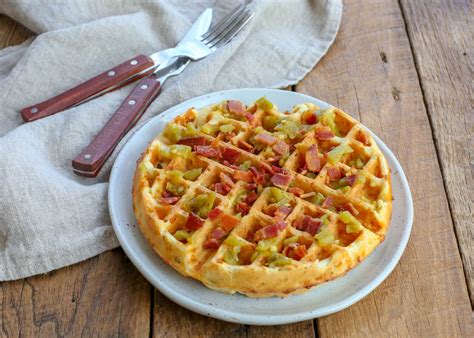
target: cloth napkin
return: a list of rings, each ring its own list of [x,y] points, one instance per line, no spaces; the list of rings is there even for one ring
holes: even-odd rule
[[[78,177],[71,171],[71,161],[95,136],[132,89],[131,85],[84,104],[32,123],[23,123],[18,112],[22,108],[49,98],[137,54],[149,54],[176,44],[203,10],[209,7],[214,9],[214,22],[244,1],[223,1],[109,0],[56,1],[36,0],[3,0],[0,4],[0,12],[23,24],[39,35],[17,46],[5,48],[0,53],[0,280],[13,280],[49,271],[81,261],[118,246],[107,210],[107,193],[110,168],[126,137],[116,149],[96,179]],[[143,115],[143,121],[184,100],[217,90],[245,87],[261,87],[282,88],[296,83],[306,75],[323,56],[333,42],[338,29],[343,7],[340,0],[297,1],[267,1],[255,0],[249,5],[257,12],[249,25],[229,44],[207,58],[189,65],[183,74],[167,81],[160,96]]]

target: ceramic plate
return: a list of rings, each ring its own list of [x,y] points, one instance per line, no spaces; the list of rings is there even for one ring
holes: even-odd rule
[[[381,140],[374,135],[376,142],[387,159],[392,172],[393,204],[393,213],[390,226],[385,240],[368,258],[341,278],[318,286],[303,295],[290,296],[286,298],[269,298],[253,299],[238,294],[230,295],[217,292],[207,288],[197,281],[184,277],[163,262],[159,256],[154,252],[140,232],[132,208],[132,180],[137,160],[152,139],[161,132],[166,123],[191,107],[200,108],[227,99],[235,99],[249,104],[264,95],[282,111],[289,110],[296,104],[311,102],[323,108],[330,105],[317,99],[296,92],[266,89],[237,89],[212,93],[186,101],[166,111],[150,120],[132,135],[119,154],[112,168],[108,194],[108,201],[111,218],[115,232],[124,250],[133,263],[152,285],[171,300],[188,309],[201,314],[232,322],[254,325],[270,325],[290,323],[306,320],[334,313],[350,306],[370,293],[390,274],[399,260],[406,246],[411,231],[413,216],[413,208],[412,199],[407,180],[399,163],[393,154]]]

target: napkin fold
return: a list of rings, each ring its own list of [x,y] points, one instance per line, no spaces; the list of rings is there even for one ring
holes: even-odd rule
[[[169,1],[85,0],[81,1],[5,0],[0,3],[0,11],[39,34],[20,45],[0,50],[0,280],[13,280],[49,271],[81,261],[118,246],[111,224],[107,207],[108,178],[111,165],[127,137],[120,143],[96,179],[78,177],[71,171],[71,160],[92,140],[130,91],[133,84],[94,100],[32,123],[23,123],[19,114],[22,108],[49,98],[137,54],[149,54],[175,45],[205,8],[213,7],[215,22],[242,1]],[[261,87],[282,88],[296,83],[310,71],[332,44],[338,29],[343,6],[339,0],[299,1],[255,1],[250,4],[256,13],[249,25],[228,45],[203,60],[190,64],[183,74],[167,81],[161,94],[144,114],[143,121],[184,100],[217,90],[244,87]]]

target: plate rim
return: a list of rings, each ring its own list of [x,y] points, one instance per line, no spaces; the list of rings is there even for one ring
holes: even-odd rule
[[[116,164],[120,162],[128,144],[139,131],[155,120],[167,115],[171,111],[187,105],[191,102],[197,102],[224,95],[228,96],[246,91],[258,93],[261,97],[268,93],[285,93],[285,95],[294,95],[310,101],[315,100],[329,106],[333,105],[314,97],[301,93],[277,89],[259,88],[240,88],[217,91],[194,97],[179,103],[142,123],[133,133],[122,147],[113,163],[109,179],[108,194],[108,208],[114,231],[119,243],[130,260],[150,284],[172,301],[194,312],[229,322],[252,325],[280,325],[293,323],[321,317],[340,311],[356,303],[368,295],[388,277],[397,265],[406,247],[412,231],[414,214],[413,199],[407,178],[397,158],[379,137],[364,125],[365,129],[369,131],[384,154],[390,158],[395,166],[392,171],[398,171],[402,185],[402,189],[408,197],[407,204],[405,228],[400,242],[395,252],[384,269],[374,279],[355,294],[325,308],[290,314],[277,314],[273,316],[254,314],[243,314],[205,304],[188,298],[184,295],[174,291],[167,286],[159,283],[150,272],[133,252],[128,242],[119,228],[117,217],[113,203],[114,184],[117,180],[120,170]]]

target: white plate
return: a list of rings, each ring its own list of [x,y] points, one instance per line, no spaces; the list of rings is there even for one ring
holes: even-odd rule
[[[161,132],[166,122],[192,107],[200,108],[225,99],[236,99],[248,104],[264,95],[282,110],[290,110],[293,105],[306,102],[311,102],[324,108],[329,104],[297,92],[266,89],[238,89],[212,93],[189,100],[169,109],[146,123],[134,134],[124,146],[113,165],[110,181],[108,196],[109,209],[115,232],[125,252],[141,273],[162,293],[173,301],[186,308],[201,314],[232,322],[255,325],[270,325],[290,323],[306,320],[330,314],[341,310],[355,303],[370,293],[390,274],[399,260],[406,246],[411,230],[413,218],[413,209],[412,198],[406,178],[399,163],[393,154],[379,138],[374,136],[376,142],[387,159],[392,172],[393,198],[393,213],[391,223],[384,242],[365,260],[343,277],[316,287],[304,294],[285,298],[271,298],[253,299],[238,294],[229,295],[210,290],[197,281],[182,276],[166,264],[161,259],[150,247],[139,230],[132,208],[132,180],[135,169],[136,161],[152,139]]]

